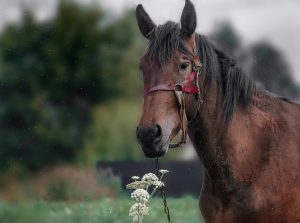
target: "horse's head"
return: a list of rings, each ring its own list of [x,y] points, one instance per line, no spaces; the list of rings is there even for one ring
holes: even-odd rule
[[[194,31],[196,27],[196,13],[193,4],[188,0],[186,0],[185,6],[182,13],[180,24],[172,22],[168,22],[163,25],[156,26],[140,4],[138,5],[136,11],[137,22],[141,32],[149,41],[148,49],[145,55],[140,59],[140,68],[143,73],[145,94],[144,99],[143,113],[137,131],[137,138],[146,156],[151,157],[158,157],[163,155],[167,152],[170,142],[177,134],[181,128],[181,119],[179,105],[174,93],[175,92],[169,89],[177,83],[181,83],[189,77],[193,71],[193,66],[195,62],[195,54],[196,44]]]

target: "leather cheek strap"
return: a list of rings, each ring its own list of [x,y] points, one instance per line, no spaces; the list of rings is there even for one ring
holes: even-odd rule
[[[175,90],[174,92],[176,97],[179,104],[180,125],[181,131],[181,138],[179,142],[175,144],[171,144],[170,143],[169,148],[173,148],[180,147],[181,145],[186,143],[187,137],[187,119],[185,109],[185,104],[184,95],[182,91]]]

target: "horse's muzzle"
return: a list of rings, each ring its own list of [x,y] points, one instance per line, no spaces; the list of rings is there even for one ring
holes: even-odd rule
[[[162,142],[162,129],[160,125],[156,124],[147,127],[143,126],[138,126],[136,131],[136,135],[139,143],[145,155],[145,156],[153,158],[154,157],[158,157],[163,156],[166,152],[166,147]]]

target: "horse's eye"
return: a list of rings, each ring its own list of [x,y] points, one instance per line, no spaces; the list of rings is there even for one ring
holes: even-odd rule
[[[179,65],[179,69],[182,70],[184,70],[189,66],[189,62],[183,62],[183,63]]]

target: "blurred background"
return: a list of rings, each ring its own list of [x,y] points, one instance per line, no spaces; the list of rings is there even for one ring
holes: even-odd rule
[[[106,202],[111,202],[124,197],[122,178],[109,171],[96,169],[96,162],[121,161],[146,161],[135,139],[135,130],[142,107],[142,77],[138,69],[139,58],[145,50],[147,43],[139,32],[135,19],[134,9],[138,3],[142,3],[149,14],[158,25],[168,20],[179,21],[185,0],[113,0],[60,0],[1,0],[0,5],[0,216],[1,222],[32,222],[35,217],[44,223],[45,216],[55,216],[62,210],[61,217],[50,222],[60,222],[77,211],[68,206],[52,207],[51,211],[42,208],[39,212],[32,208],[34,215],[30,215],[25,202],[28,202],[38,209],[40,204],[32,201],[49,202],[62,201],[72,203],[99,201],[95,215],[85,212],[85,214],[96,219],[108,215],[99,222],[117,222],[121,215],[112,220],[110,208],[100,211],[101,199],[113,199]],[[300,93],[300,18],[298,12],[300,8],[300,2],[296,0],[226,0],[194,0],[198,18],[197,31],[209,37],[218,47],[237,59],[248,75],[272,92],[298,101]],[[190,145],[182,150],[174,151],[165,157],[163,161],[193,160],[197,159]],[[197,199],[187,197],[188,203],[194,211],[191,215],[197,215]],[[114,212],[126,213],[129,206],[117,204],[111,206],[120,208]]]

